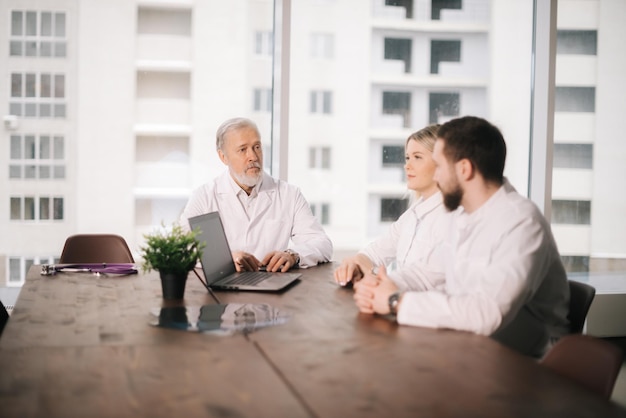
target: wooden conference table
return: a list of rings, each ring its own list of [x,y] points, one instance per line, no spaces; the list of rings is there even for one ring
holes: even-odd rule
[[[266,303],[290,313],[290,319],[283,324],[227,336],[167,329],[150,325],[152,308],[181,304],[189,307],[217,303],[193,274],[189,277],[184,301],[163,303],[158,273],[120,277],[99,277],[84,273],[60,273],[52,277],[41,276],[39,266],[32,267],[0,341],[0,417],[10,417],[282,417],[625,417],[626,411],[545,370],[532,359],[521,356],[489,338],[461,332],[398,326],[384,317],[358,314],[350,290],[337,287],[332,280],[333,263],[303,270],[300,282],[280,295],[243,292],[215,292],[220,303]]]

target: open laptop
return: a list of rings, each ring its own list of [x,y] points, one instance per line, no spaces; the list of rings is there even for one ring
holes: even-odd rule
[[[197,237],[199,242],[204,242],[205,246],[202,252],[201,263],[207,285],[210,289],[219,290],[272,291],[281,291],[298,279],[302,275],[298,273],[274,273],[262,271],[252,272],[237,272],[223,226],[218,211],[189,218],[191,230],[199,229]]]

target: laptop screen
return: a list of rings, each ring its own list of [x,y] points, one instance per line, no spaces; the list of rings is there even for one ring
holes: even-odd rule
[[[221,220],[218,212],[213,212],[189,218],[190,227],[194,230],[198,228],[199,232],[197,238],[199,242],[204,242],[205,246],[202,253],[201,262],[208,286],[216,282],[223,278],[236,272],[232,256]]]

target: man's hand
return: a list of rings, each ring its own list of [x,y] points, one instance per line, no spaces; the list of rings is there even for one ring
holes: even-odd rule
[[[362,313],[370,313],[387,314],[390,312],[388,302],[390,295],[398,291],[398,287],[387,275],[385,267],[381,266],[376,276],[370,273],[366,274],[363,279],[355,283],[354,288],[355,292],[354,297],[357,306]]]
[[[295,254],[284,251],[273,251],[265,256],[263,260],[263,265],[265,265],[268,272],[286,272],[297,264],[297,255]]]
[[[260,261],[253,255],[242,251],[237,251],[232,253],[233,258],[237,272],[246,271],[258,271],[260,266],[262,265]]]
[[[358,255],[344,259],[334,273],[334,280],[341,286],[345,286],[351,282],[353,283],[364,278],[364,272],[369,272],[371,269],[373,264],[364,254],[358,254]]]

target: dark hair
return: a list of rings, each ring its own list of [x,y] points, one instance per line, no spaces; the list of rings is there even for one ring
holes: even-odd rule
[[[485,180],[492,181],[502,184],[504,167],[506,158],[506,145],[503,137],[499,129],[484,119],[471,116],[467,116],[448,121],[441,126],[438,132],[438,138],[444,141],[445,145],[443,150],[446,157],[453,162],[457,162],[463,159],[468,159],[475,169],[479,171]]]

